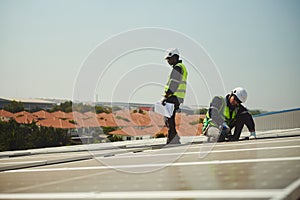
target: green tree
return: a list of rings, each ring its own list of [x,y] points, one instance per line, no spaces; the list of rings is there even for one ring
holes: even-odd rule
[[[162,132],[158,133],[153,137],[158,138],[165,138],[166,137],[164,133]]]
[[[202,108],[197,110],[196,109],[195,114],[204,114],[205,115],[207,113],[208,109],[206,108]]]
[[[3,109],[10,112],[15,113],[19,112],[24,111],[24,106],[22,102],[18,102],[14,100],[13,101],[6,105],[5,105]]]
[[[117,135],[110,135],[106,138],[108,138],[110,142],[122,141],[122,137]]]
[[[119,127],[112,127],[108,126],[106,127],[102,127],[103,133],[107,135],[109,135],[109,132],[111,132],[119,129]]]
[[[112,113],[113,110],[116,111],[121,109],[118,107],[100,106],[94,106],[81,103],[74,103],[71,101],[67,101],[55,106],[51,109],[50,108],[49,112],[62,111],[67,113],[70,112],[75,111],[83,113],[88,112],[96,112],[97,114],[102,113],[108,113],[106,114]]]
[[[203,123],[204,118],[203,120],[203,118],[200,118],[196,121],[189,122],[190,125],[195,125]]]
[[[50,112],[61,111],[68,113],[68,112],[72,112],[72,105],[73,105],[72,101],[68,101],[64,102],[59,104],[60,105],[55,105],[51,110],[50,108]]]
[[[95,106],[95,110],[97,114],[102,113],[108,113],[106,114],[112,113],[112,109],[113,110],[111,107],[103,106]]]
[[[14,150],[18,150],[36,148],[49,147],[67,145],[71,144],[71,136],[68,132],[68,130],[62,129],[56,129],[52,127],[38,127],[35,122],[28,124],[18,124],[15,120],[11,120],[7,122],[0,121],[0,151]]]

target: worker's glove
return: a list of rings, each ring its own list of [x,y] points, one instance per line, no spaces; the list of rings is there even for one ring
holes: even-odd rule
[[[226,134],[230,132],[230,128],[227,124],[226,122],[223,122],[222,126],[221,124],[219,128],[222,133]]]
[[[167,97],[163,97],[161,101],[162,105],[165,106],[167,101]]]
[[[223,125],[223,129],[229,129],[229,127],[226,122],[223,122],[222,127]]]
[[[257,132],[253,131],[249,133],[251,134],[250,135],[249,139],[251,140],[252,139],[256,139],[256,133]]]

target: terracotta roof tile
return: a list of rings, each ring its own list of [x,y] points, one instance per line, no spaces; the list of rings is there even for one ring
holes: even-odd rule
[[[61,111],[55,111],[57,112],[53,112],[52,115],[54,115],[54,117],[62,119],[72,119],[72,114],[63,112]]]
[[[14,119],[19,123],[25,124],[29,124],[33,122],[33,121],[37,121],[37,117],[34,116],[30,113],[26,111],[22,111],[14,114]]]
[[[89,117],[91,118],[83,119],[79,122],[81,123],[80,126],[83,127],[97,127],[101,126],[97,118],[95,117]]]
[[[148,127],[142,130],[145,131],[146,133],[150,133],[148,134],[154,136],[158,133],[167,133],[167,129],[166,127],[153,126],[149,127]]]
[[[109,126],[114,127],[118,126],[118,125],[115,120],[114,117],[115,116],[111,113],[109,114],[105,113],[101,113],[97,115],[97,117],[100,125],[101,123],[101,126]]]
[[[131,116],[131,120],[135,125],[136,126],[147,126],[151,125],[151,121],[150,117],[146,114],[136,113],[131,113],[130,116]]]
[[[88,118],[88,116],[84,114],[77,111],[74,111],[70,113],[70,117],[75,120],[78,119],[83,119]]]
[[[181,136],[195,136],[200,135],[200,133],[198,127],[195,125],[184,124],[184,125],[177,126],[177,131],[180,137]]]
[[[139,136],[152,135],[154,134],[151,134],[146,131],[141,129],[137,129],[132,127],[125,127],[125,128],[110,132],[109,134],[113,135],[117,135],[132,136]]]
[[[33,116],[37,118],[42,119],[50,118],[54,117],[54,115],[46,111],[42,110],[37,112],[32,113]]]
[[[151,121],[151,123],[150,121],[151,125],[156,126],[163,126],[165,125],[164,118],[163,116],[159,114],[152,111],[148,112],[149,117]]]
[[[51,118],[50,118],[38,121],[37,124],[38,125],[48,127],[58,128],[67,129],[75,128],[75,125],[65,120],[60,119],[60,118],[53,117]]]
[[[123,110],[108,114],[104,113],[96,114],[92,112],[81,113],[76,111],[70,113],[66,113],[61,111],[51,113],[44,111],[39,111],[31,114],[31,113],[25,111],[13,114],[8,112],[4,110],[0,110],[0,116],[4,116],[11,117],[15,118],[18,123],[31,123],[33,120],[38,121],[38,125],[59,128],[72,128],[108,126],[115,127],[124,127],[124,128],[115,132],[124,135],[154,135],[162,132],[166,134],[168,129],[164,125],[164,118],[163,116],[152,111],[148,111],[143,114],[139,113],[133,113],[129,110]],[[189,122],[194,122],[199,120],[199,118],[204,118],[206,115],[189,115],[182,113],[177,113],[176,118],[177,130],[180,135],[199,135],[201,132],[202,124],[193,125]],[[69,122],[74,119],[75,124]]]
[[[90,112],[85,112],[84,115],[91,117],[97,117],[97,114],[93,112],[89,111]]]
[[[9,118],[13,118],[14,116],[14,114],[5,110],[1,109],[3,110],[0,110],[0,116],[2,117]]]

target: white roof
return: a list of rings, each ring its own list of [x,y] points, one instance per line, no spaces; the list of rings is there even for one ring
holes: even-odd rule
[[[0,101],[1,99],[9,101],[14,101],[26,103],[38,103],[51,104],[55,104],[55,102],[45,100],[39,99],[26,99],[10,98],[6,98],[0,97]]]

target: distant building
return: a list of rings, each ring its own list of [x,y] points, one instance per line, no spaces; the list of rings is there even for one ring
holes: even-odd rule
[[[19,102],[23,103],[24,107],[24,109],[30,111],[38,109],[42,109],[47,110],[45,109],[50,109],[57,103],[50,101],[43,100],[37,99],[16,99],[4,98],[0,98],[0,109],[5,108],[3,107],[9,104],[13,101]]]

